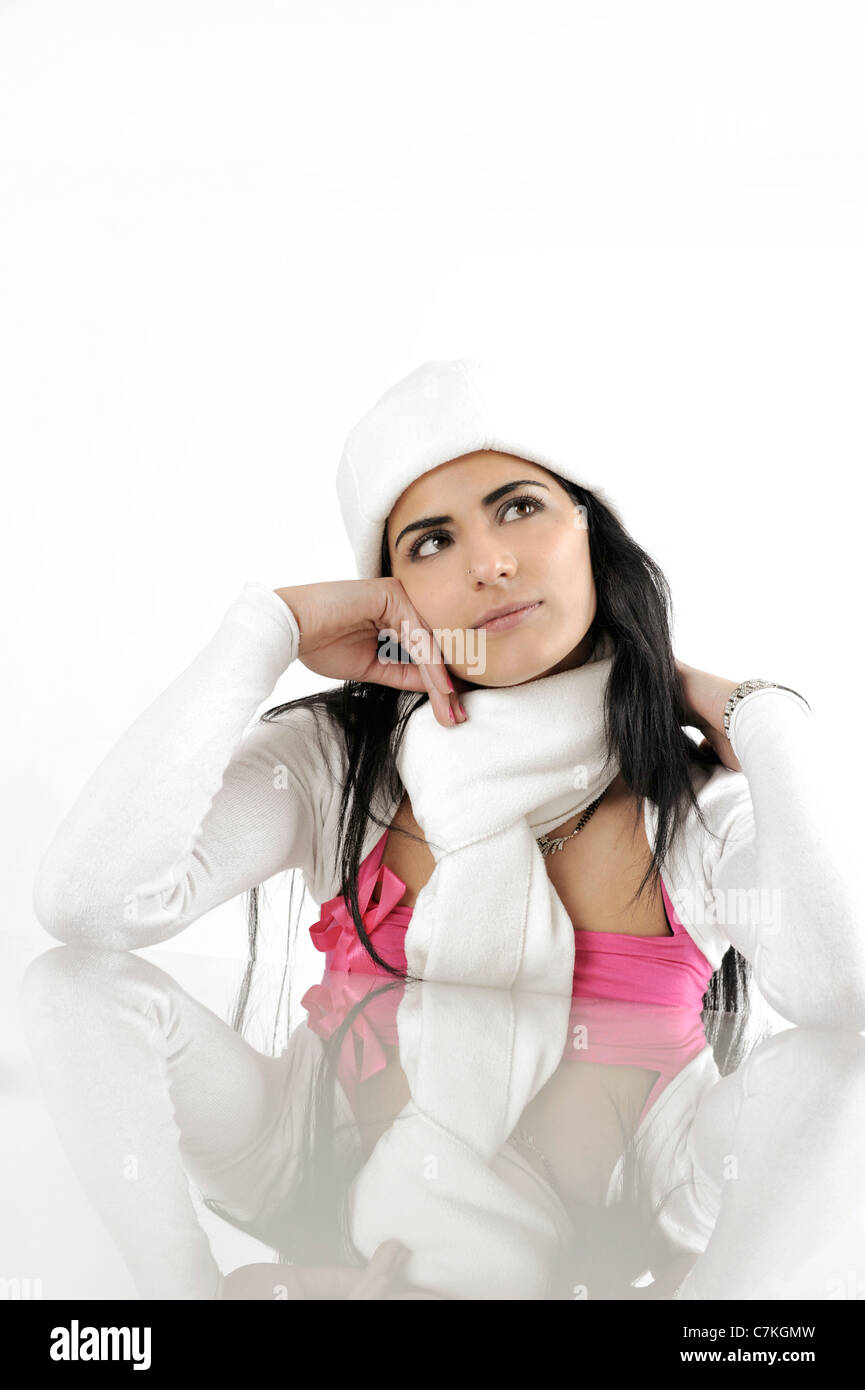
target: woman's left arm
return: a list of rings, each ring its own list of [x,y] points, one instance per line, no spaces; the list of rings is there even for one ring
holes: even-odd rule
[[[723,709],[737,683],[676,662],[694,727],[699,728],[727,768],[744,773],[748,793],[731,797],[731,813],[714,829],[721,832],[721,846],[709,839],[711,911],[729,941],[752,963],[757,986],[773,1010],[797,1025],[865,1028],[865,930],[854,890],[854,873],[860,852],[838,783],[831,775],[833,752],[827,732],[799,695],[771,686],[750,693],[733,708],[728,739],[723,726]]]

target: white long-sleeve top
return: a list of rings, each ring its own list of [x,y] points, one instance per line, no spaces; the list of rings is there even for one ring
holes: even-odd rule
[[[228,608],[214,635],[197,656],[125,732],[85,785],[41,859],[33,890],[34,911],[45,930],[61,941],[118,949],[142,948],[163,942],[220,904],[285,870],[300,868],[311,897],[319,904],[340,893],[336,830],[346,755],[338,731],[306,707],[248,726],[284,671],[298,658],[299,630],[294,614],[274,590],[250,581]],[[665,859],[664,880],[680,920],[715,969],[731,943],[751,961],[759,990],[774,1010],[797,1025],[865,1028],[865,938],[852,887],[853,843],[824,776],[827,765],[818,721],[799,696],[769,687],[748,695],[734,710],[729,737],[743,772],[722,767],[693,770],[698,799],[711,834],[691,812]],[[645,821],[648,844],[654,846],[657,810],[646,798]],[[362,859],[381,836],[381,826],[369,820]]]

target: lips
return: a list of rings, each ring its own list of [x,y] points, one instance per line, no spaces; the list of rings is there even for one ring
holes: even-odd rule
[[[505,605],[494,609],[488,610],[474,626],[479,629],[497,620],[513,614],[519,614],[540,605],[541,600],[534,600],[515,604]]]

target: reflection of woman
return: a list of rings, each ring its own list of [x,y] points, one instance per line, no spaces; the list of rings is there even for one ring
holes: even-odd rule
[[[600,1001],[572,1001],[547,996],[424,984],[408,992],[401,983],[330,972],[303,997],[309,1021],[295,1028],[277,1057],[259,1053],[150,962],[130,953],[60,949],[47,952],[27,971],[23,992],[25,1026],[52,1118],[79,1179],[120,1247],[144,1298],[489,1297],[571,1297],[574,1284],[586,1284],[592,1296],[631,1297],[630,1281],[652,1262],[654,1295],[705,1240],[692,1200],[683,1206],[666,1189],[687,1182],[687,1129],[718,1075],[696,1019],[681,1011]],[[214,1212],[275,1250],[283,1263],[246,1266],[222,1280],[189,1195],[187,1173]],[[642,1106],[630,1094],[630,1070],[657,1067],[662,1093]],[[605,1207],[608,1162],[623,1150],[628,1174],[622,1199]],[[387,1289],[377,1279],[393,1237],[410,1253],[415,1270],[391,1270]],[[648,1189],[629,1140],[644,1117],[642,1147],[654,1169]],[[549,1152],[550,1164],[520,1140],[527,1123]],[[570,1041],[585,1024],[593,1041],[576,1059]],[[407,1157],[421,1144],[423,1172]]]
[[[689,1135],[697,1112],[719,1077],[699,1012],[611,1000],[573,998],[567,1019],[566,1040],[557,1065],[526,1067],[526,1054],[549,1036],[560,1038],[562,1014],[516,1012],[513,1030],[495,1026],[510,1002],[484,990],[482,1002],[454,990],[453,997],[411,995],[402,1008],[402,1050],[397,1020],[403,990],[354,973],[329,972],[303,995],[308,1027],[325,1045],[303,1136],[303,1157],[294,1180],[266,1219],[245,1224],[220,1202],[207,1203],[228,1220],[275,1245],[284,1259],[303,1264],[324,1250],[335,1260],[343,1249],[361,1259],[355,1238],[369,1232],[370,1215],[360,1218],[358,1199],[375,1208],[377,1195],[390,1214],[371,1242],[390,1229],[407,1242],[421,1271],[429,1270],[431,1231],[454,1246],[453,1268],[437,1277],[489,1298],[480,1251],[490,1237],[482,1222],[473,1231],[471,1179],[465,1173],[453,1194],[434,1182],[435,1208],[424,1220],[429,1182],[410,1160],[411,1092],[401,1064],[400,1050],[424,1080],[423,1117],[437,1123],[435,1074],[448,1095],[476,1092],[475,1075],[484,1077],[484,1097],[465,1134],[469,1147],[480,1149],[481,1109],[504,1110],[505,1091],[521,1116],[494,1160],[498,1176],[541,1203],[555,1235],[540,1258],[534,1220],[526,1223],[520,1275],[509,1296],[573,1298],[575,1286],[587,1288],[592,1298],[667,1298],[693,1265],[711,1230],[714,1202],[694,1186]],[[363,1174],[339,1137],[346,1102],[357,1124]],[[449,1045],[434,1024],[450,1005],[446,1031],[460,1040]],[[420,1017],[431,1041],[420,1046],[412,1022]],[[652,1285],[635,1289],[633,1280],[651,1267]],[[393,1123],[396,1131],[369,1163],[372,1151]],[[514,1215],[505,1199],[499,1214],[506,1224]],[[455,1239],[448,1227],[451,1211],[459,1212]],[[436,1142],[434,1131],[422,1147],[427,1159]],[[536,1076],[526,1095],[520,1091],[528,1075]],[[507,1241],[496,1264],[507,1266]],[[449,1112],[444,1128],[460,1131]],[[346,1213],[354,1193],[354,1223]]]
[[[325,1043],[303,1130],[300,1162],[280,1184],[284,1195],[247,1223],[218,1200],[206,1204],[228,1221],[272,1244],[294,1268],[344,1255],[355,1263],[364,1258],[358,1240],[372,1248],[390,1231],[409,1249],[419,1285],[432,1285],[440,1296],[573,1299],[581,1288],[593,1299],[668,1298],[696,1261],[712,1227],[715,1184],[706,1196],[694,1181],[689,1135],[696,1116],[719,1076],[698,1012],[614,1001],[573,999],[567,1019],[547,996],[512,997],[500,991],[464,991],[427,985],[403,1000],[403,988],[356,974],[329,972],[302,996],[308,1022],[291,1036],[295,1048],[308,1028]],[[462,1155],[473,1150],[476,1167],[456,1163],[457,1177],[431,1176],[427,1166],[454,1137]],[[236,1275],[252,1297],[272,1297],[273,1268],[255,1266]],[[520,1122],[505,1121],[484,1151],[490,1116],[505,1115],[510,1103]],[[343,1124],[347,1112],[357,1124],[357,1148],[346,1145]],[[652,1283],[638,1288],[633,1281],[651,1267]],[[566,1045],[558,1058],[564,1022]]]
[[[303,997],[309,1021],[294,1028],[278,1055],[265,1057],[150,962],[132,953],[62,948],[47,951],[28,968],[22,990],[23,1022],[51,1116],[77,1175],[122,1252],[143,1298],[668,1298],[683,1278],[685,1298],[834,1296],[828,1277],[862,1273],[857,1214],[861,1208],[863,1037],[820,1030],[786,1030],[756,1047],[742,1066],[719,1081],[710,1048],[701,1047],[699,1016],[660,1007],[423,983],[418,986],[330,972]],[[189,1177],[212,1209],[278,1252],[282,1263],[253,1263],[222,1277],[191,1199]],[[629,1072],[648,1068],[659,1073],[642,1111],[629,1090]],[[576,1066],[571,1042],[585,1024],[590,1042]],[[404,1250],[402,1268],[386,1269],[395,1240]],[[608,1179],[609,1159],[618,1152],[621,1187]],[[654,1282],[633,1283],[650,1268]]]
[[[129,948],[162,942],[214,907],[285,869],[299,867],[323,914],[312,935],[333,968],[640,1000],[690,1007],[703,1001],[736,1009],[749,963],[770,1003],[790,1021],[865,1026],[865,949],[840,864],[829,864],[810,711],[800,695],[776,684],[752,689],[677,662],[672,652],[666,580],[583,473],[583,464],[529,388],[517,390],[477,361],[426,364],[392,388],[350,433],[338,476],[339,501],[358,564],[359,579],[270,589],[249,583],[202,652],[125,734],[90,780],[44,856],[33,894],[39,921],[60,940]],[[281,673],[296,659],[340,685],[279,707],[244,732]],[[412,661],[378,659],[382,630],[408,639]],[[814,948],[820,927],[831,930],[832,953]],[[522,605],[521,617],[490,619],[490,614]],[[704,731],[699,748],[682,726]],[[465,637],[444,648],[443,632]]]

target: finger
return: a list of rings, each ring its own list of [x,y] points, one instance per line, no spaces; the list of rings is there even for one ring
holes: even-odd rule
[[[372,667],[366,672],[366,678],[380,684],[402,689],[421,692],[427,690],[427,685],[424,681],[420,666],[413,661],[393,662],[375,656]],[[453,692],[458,696],[474,687],[472,683],[452,673],[446,666],[446,671],[454,688]]]
[[[450,728],[463,721],[463,717],[458,708],[459,704],[458,697],[447,690],[443,693],[436,683],[431,673],[431,667],[426,663],[418,663],[418,669],[427,691],[437,722],[446,727]]]
[[[426,624],[413,608],[409,610],[409,618],[413,631],[412,656],[417,652],[416,663],[422,675],[428,677],[429,687],[442,697],[441,703],[446,702],[452,690],[442,651],[433,631]]]
[[[363,1300],[384,1299],[391,1288],[399,1270],[409,1253],[407,1249],[395,1240],[388,1240],[379,1245],[357,1284],[348,1295],[349,1300]]]
[[[402,690],[430,693],[430,678],[424,674],[422,666],[413,660],[393,661],[377,653],[373,658],[365,674],[365,678],[376,683]],[[442,710],[439,706],[442,696],[436,691],[431,697],[430,701],[438,722],[446,722],[442,717]],[[447,704],[443,710],[446,717]],[[448,700],[453,700],[448,691]],[[451,721],[447,719],[449,727]]]
[[[398,629],[400,643],[419,674],[437,722],[448,729],[466,718],[460,711],[459,700],[446,667],[441,649],[433,631],[411,603],[402,585],[395,583],[387,587],[385,604],[379,619],[380,627],[392,631]],[[407,683],[406,688],[415,688]]]
[[[412,661],[398,662],[384,660],[379,657],[374,671],[369,672],[369,678],[379,683],[396,688],[421,692],[427,690],[427,686],[424,681],[419,666]]]
[[[459,710],[459,696],[455,682],[453,692],[448,688],[446,702],[438,689],[431,689],[431,679],[427,672],[429,668],[413,660],[399,661],[388,660],[377,651],[364,674],[364,679],[393,688],[427,693],[437,722],[451,727],[464,719]],[[454,721],[450,720],[447,712],[449,705],[454,711]]]
[[[449,676],[439,644],[433,632],[411,605],[407,603],[404,618],[409,625],[412,658],[426,689],[437,721],[445,727],[451,727],[463,718],[458,709],[459,700],[452,690],[453,684]],[[449,717],[453,709],[454,719]]]

